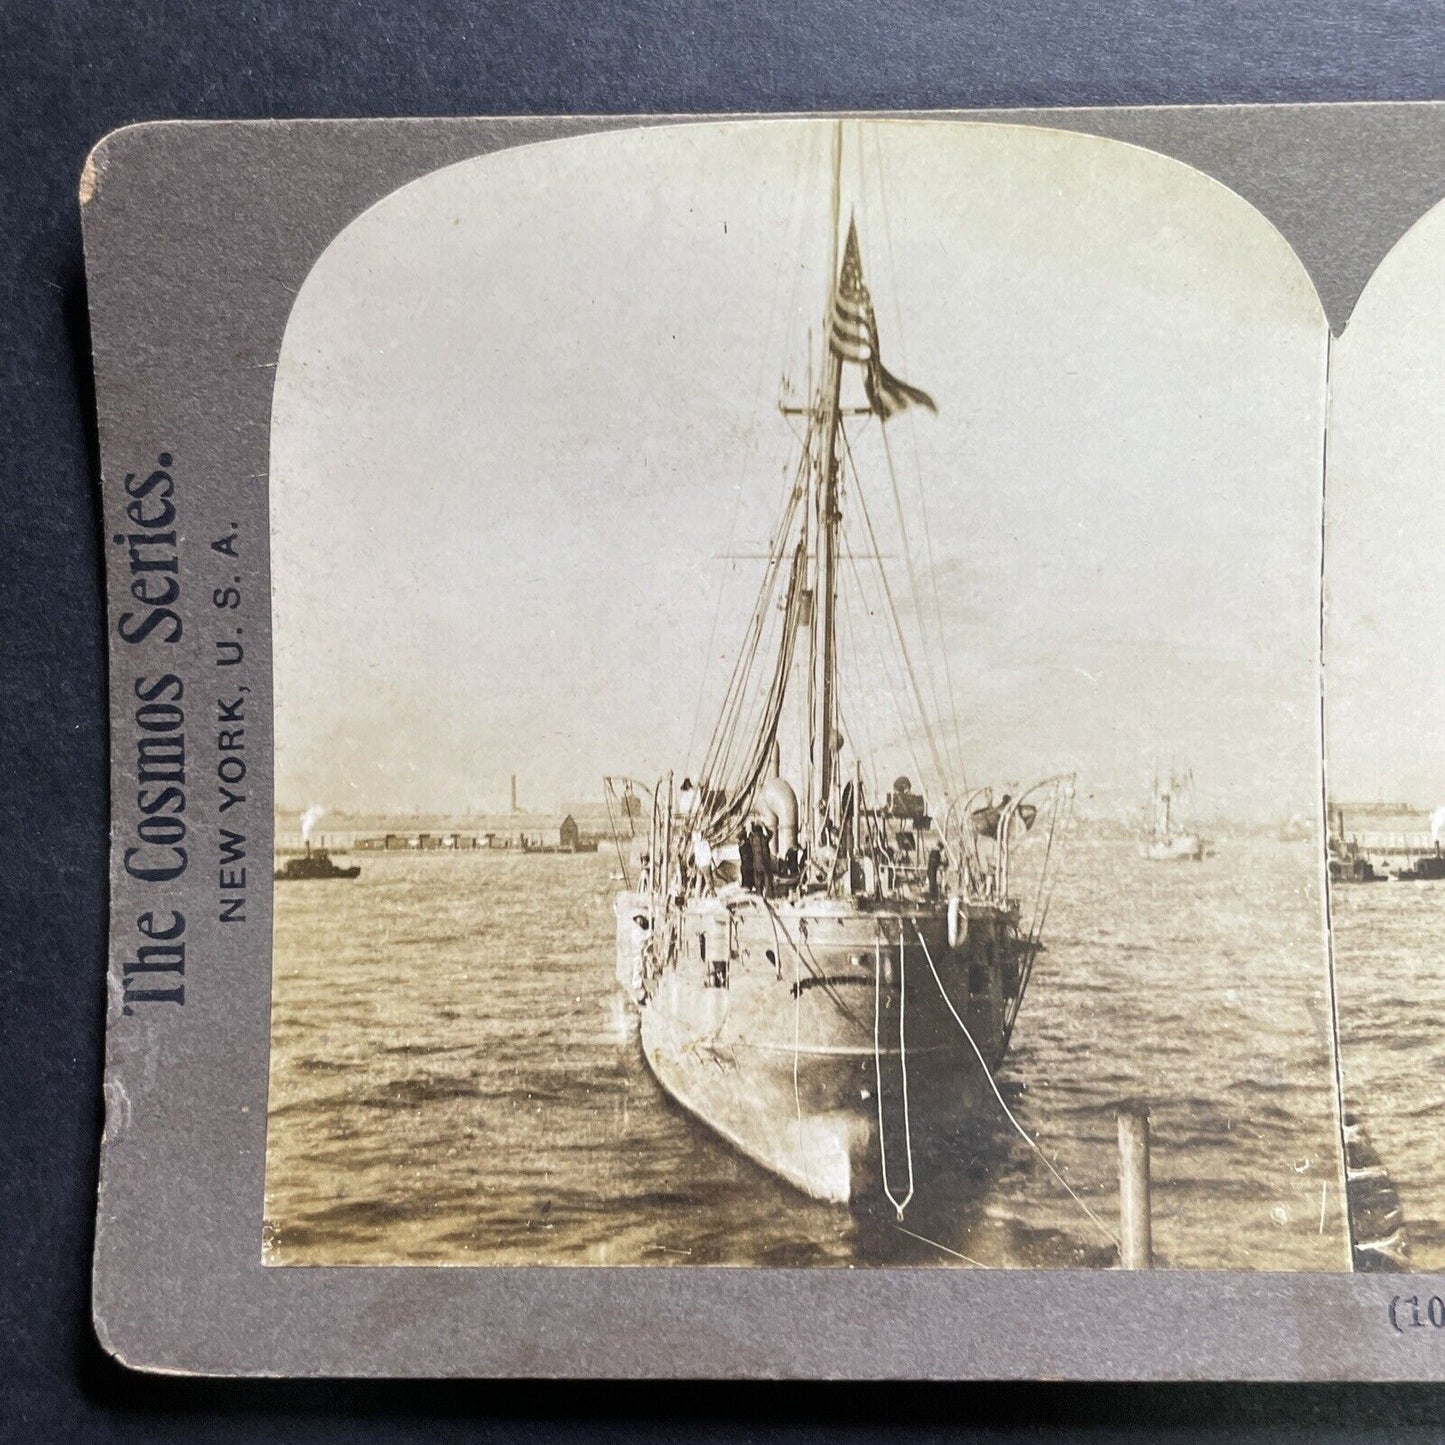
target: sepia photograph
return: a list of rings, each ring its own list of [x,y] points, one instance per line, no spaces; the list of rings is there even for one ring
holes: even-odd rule
[[[1285,238],[1239,194],[1179,161],[1128,143],[1039,127],[937,120],[783,119],[655,125],[524,146],[446,166],[398,188],[339,231],[296,293],[276,368],[268,475],[275,730],[275,882],[264,1255],[267,1265],[836,1266],[1337,1271],[1400,1252],[1377,1149],[1430,1249],[1429,998],[1430,879],[1445,890],[1445,785],[1432,754],[1434,495],[1440,331],[1418,318],[1419,355],[1400,350],[1402,316],[1439,269],[1424,221],[1373,282],[1336,353],[1315,287]],[[1321,480],[1328,467],[1328,829],[1320,784]],[[1378,440],[1396,414],[1412,418],[1395,457]]]
[[[1442,1081],[1441,945],[1445,942],[1445,740],[1438,726],[1445,700],[1439,645],[1445,618],[1445,504],[1439,463],[1445,448],[1445,210],[1437,206],[1410,228],[1371,277],[1334,352],[1331,368],[1325,590],[1326,767],[1330,802],[1330,897],[1357,1267],[1376,1271],[1441,1269],[1445,1264],[1445,1157],[1437,1124],[1445,1099]]]

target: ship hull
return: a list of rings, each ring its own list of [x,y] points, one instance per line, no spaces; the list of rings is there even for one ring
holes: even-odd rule
[[[1435,854],[1420,856],[1411,867],[1400,871],[1395,875],[1399,881],[1445,881],[1445,855]]]
[[[678,1104],[744,1155],[811,1197],[841,1205],[880,1195],[897,1201],[909,1193],[941,1138],[972,1119],[997,1112],[988,1077],[1003,1056],[1005,1019],[1018,984],[1020,955],[1013,914],[999,907],[957,912],[951,928],[944,905],[865,911],[849,904],[708,899],[681,911],[672,959],[646,981],[640,1015],[642,1049],[655,1078]],[[627,917],[637,917],[635,894],[619,898],[619,972],[623,973]]]
[[[1365,883],[1386,881],[1387,875],[1375,868],[1373,864],[1363,857],[1338,858],[1331,855],[1328,862],[1330,883]]]

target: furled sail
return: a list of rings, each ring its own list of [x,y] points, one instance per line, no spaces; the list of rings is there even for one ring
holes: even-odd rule
[[[843,427],[840,387],[845,365],[859,365],[869,410],[884,422],[911,405],[937,411],[932,397],[889,372],[881,360],[876,315],[864,277],[856,225],[851,220],[829,298],[826,322],[828,364],[816,392],[794,482],[777,531],[755,610],[699,775],[693,824],[712,844],[730,840],[748,817],[773,761],[800,629],[809,632],[806,759],[809,833],[837,827],[837,754],[842,742],[836,687],[836,621],[842,477],[852,464]],[[784,620],[770,664],[760,649],[766,618],[771,613],[791,547],[791,567],[781,605]],[[913,672],[900,636],[910,679]]]
[[[794,551],[784,607],[782,632],[770,684],[764,698],[761,718],[741,767],[726,777],[704,774],[700,790],[705,806],[700,829],[712,843],[729,840],[750,813],[755,795],[770,764],[777,735],[805,599],[805,549],[801,540]]]

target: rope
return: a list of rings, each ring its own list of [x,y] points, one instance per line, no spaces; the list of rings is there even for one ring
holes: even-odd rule
[[[803,1124],[799,1075],[800,1056],[801,979],[802,961],[800,949],[794,948],[794,1028],[792,1076],[799,1146],[805,1181],[811,1194],[811,1178]],[[775,959],[779,956],[778,928],[775,914],[769,906],[767,911],[772,922]]]
[[[952,791],[949,785],[949,770],[944,764],[923,697],[922,691],[902,627],[886,571],[879,563],[878,573],[903,662],[912,690],[915,703],[938,779],[945,793],[951,795]],[[868,536],[871,550],[876,555],[879,551],[878,543],[847,439],[846,431],[839,429],[844,439],[845,454],[855,481],[855,494]]]
[[[764,367],[759,366],[757,384],[752,400],[747,434],[750,444],[739,448],[738,468],[726,552],[731,553],[736,536],[744,485],[752,456],[758,451],[757,438],[766,384]],[[783,317],[795,317],[798,310],[798,298],[804,267],[789,265],[775,268],[760,353],[772,356],[779,302],[785,275],[792,275],[789,299]],[[707,682],[726,592],[729,568],[724,568],[719,581],[704,663],[704,675],[700,685],[688,744],[683,756],[691,764],[708,691]],[[806,206],[804,200],[810,189],[800,176],[788,217],[788,236],[800,238]],[[799,170],[805,172],[817,164],[814,158],[802,161]],[[780,342],[786,344],[791,329],[785,321]],[[810,157],[816,145],[814,141],[809,147]]]
[[[900,930],[899,1038],[908,1187],[902,1202],[893,1195],[888,1175],[883,1099],[880,1033],[882,963],[881,931],[875,939],[875,985],[874,1044],[880,1160],[883,1189],[885,1196],[895,1209],[900,1223],[914,1193],[914,1176],[907,1090],[907,1065],[904,1020],[906,980],[903,974],[904,941]]]
[[[930,525],[917,437],[917,414],[915,408],[907,408],[904,414],[917,482],[920,508],[919,516],[925,542],[926,559],[933,599],[939,647],[942,654],[945,685],[951,712],[950,723],[960,791],[965,793],[968,787],[964,762],[965,751],[960,730],[958,701],[949,654],[933,547],[933,533]],[[896,330],[898,352],[905,376],[910,372],[898,283],[898,271],[894,250],[886,177],[879,130],[875,128],[872,133],[878,196],[888,257],[889,272],[894,284],[888,288]],[[880,426],[891,473],[893,467],[888,427]]]
[[[938,1249],[944,1253],[958,1259],[975,1268],[982,1269],[989,1269],[990,1267],[935,1240],[906,1228],[896,1222],[892,1227],[910,1237]]]
[[[801,586],[803,547],[799,542],[791,571],[783,620],[783,634],[770,688],[764,700],[762,720],[751,756],[746,758],[741,774],[727,782],[727,797],[720,805],[708,808],[703,817],[704,831],[711,837],[720,838],[742,823],[766,771],[780,721],[794,649],[803,592]],[[704,789],[711,785],[712,777],[704,776]]]
[[[613,817],[612,802],[612,782],[610,778],[604,780],[604,800],[607,812],[609,832],[612,837],[620,871],[626,888],[631,890],[631,881],[621,846],[620,837]]]
[[[785,498],[774,535],[770,542],[770,553],[763,577],[720,709],[718,722],[706,753],[700,775],[705,775],[714,767],[720,752],[725,750],[742,705],[759,645],[770,602],[777,584],[800,497],[797,481]]]
[[[950,999],[933,961],[925,939],[915,923],[914,930],[943,1001],[975,1053],[986,1078],[1004,1114],[1020,1136],[1039,1157],[1053,1176],[1088,1218],[1117,1250],[1121,1248],[1119,1240],[1089,1207],[1048,1158],[1035,1140],[1022,1126],[1009,1108],[998,1087],[983,1055],[967,1026]]]
[[[769,561],[723,701],[716,726],[705,755],[699,777],[703,787],[712,786],[720,773],[725,777],[733,765],[732,745],[747,695],[766,620],[788,548],[793,522],[802,493],[796,482],[786,500],[771,549]]]
[[[913,773],[922,781],[926,772],[916,744],[915,730],[910,728],[900,700],[907,690],[907,675],[894,668],[891,648],[887,646],[888,639],[877,608],[869,605],[862,574],[855,558],[853,540],[845,525],[844,534],[848,550],[848,563],[859,603],[873,627],[873,634],[878,646],[879,663],[887,684],[882,690],[887,696],[898,725],[900,743],[906,750]],[[871,688],[859,662],[856,638],[849,609],[845,606],[842,610],[848,644],[852,650],[853,665],[858,674],[860,696],[877,691],[876,680]],[[880,793],[876,772],[873,779],[875,795]],[[878,593],[882,606],[887,607],[880,588]]]
[[[803,950],[801,937],[796,939],[791,935],[769,900],[758,896],[754,901],[768,913],[772,921],[775,943],[779,931],[807,970],[815,985],[820,988],[845,1018],[853,1024],[861,1026],[863,1022],[847,1005],[838,991],[829,981],[824,971]]]
[[[1052,853],[1062,810],[1058,793],[1065,783],[1056,778],[1044,856],[1041,865],[1032,918],[1026,941],[1027,956],[1020,973],[1019,987],[1005,1022],[1003,1040],[1005,1050],[1010,1042],[1040,948],[1040,942],[1051,904],[1053,893],[1051,870]],[[1069,811],[1067,816],[1072,817],[1074,777],[1069,775],[1065,795]]]
[[[900,929],[899,946],[900,950],[899,1005],[899,1042],[904,1118],[904,1130],[909,1182],[908,1193],[903,1202],[895,1205],[901,1221],[905,1206],[910,1202],[914,1192],[914,1175],[911,1136],[911,1114],[908,1095],[908,1075],[905,1030],[906,1004],[906,976],[904,939]]]
[[[929,641],[924,623],[926,613],[922,591],[914,564],[888,428],[880,424],[879,428],[907,573],[925,659],[929,657]],[[942,655],[946,690],[951,712],[952,732],[942,727],[944,747],[950,766],[950,780],[957,778],[959,790],[967,790],[961,753],[957,745],[957,707],[948,660],[948,651],[942,630],[941,605],[938,600],[936,570],[933,565],[931,539],[927,539],[928,561],[934,596],[939,651]],[[941,724],[943,710],[935,671],[929,664],[928,679],[935,712]],[[922,521],[926,539],[928,535],[926,511],[922,511]],[[948,751],[951,738],[954,743],[953,752]]]

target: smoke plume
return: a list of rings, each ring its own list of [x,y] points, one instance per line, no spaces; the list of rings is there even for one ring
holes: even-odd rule
[[[309,842],[313,830],[325,812],[324,808],[319,805],[314,804],[306,809],[301,819],[301,835],[303,842]]]

